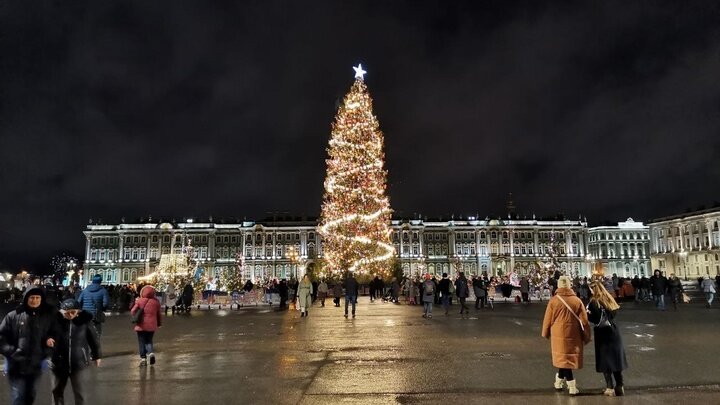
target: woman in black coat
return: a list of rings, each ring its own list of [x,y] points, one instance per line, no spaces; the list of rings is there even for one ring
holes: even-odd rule
[[[588,320],[594,324],[594,336],[596,371],[604,374],[606,381],[606,389],[603,395],[612,396],[624,396],[624,385],[622,371],[628,368],[621,336],[614,320],[620,307],[600,282],[593,282],[592,287],[592,297],[588,305]],[[616,381],[613,385],[613,376]]]

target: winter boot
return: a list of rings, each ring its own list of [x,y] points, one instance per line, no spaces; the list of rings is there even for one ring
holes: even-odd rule
[[[559,378],[559,376],[557,373],[555,377],[554,388],[557,390],[561,390],[563,389],[563,385],[565,381],[565,379],[563,378]]]
[[[615,387],[614,392],[615,396],[624,396],[624,389],[623,385],[619,385]]]
[[[579,394],[580,391],[577,389],[576,384],[576,380],[571,380],[573,381],[566,381],[566,382],[568,389],[568,393],[571,395],[575,395]]]

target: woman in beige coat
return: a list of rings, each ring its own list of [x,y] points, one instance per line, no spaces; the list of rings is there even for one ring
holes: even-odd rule
[[[558,368],[554,385],[555,389],[562,390],[565,381],[570,395],[575,395],[579,393],[571,370],[583,368],[583,346],[591,341],[591,332],[585,307],[582,302],[575,294],[571,288],[572,284],[570,278],[562,275],[558,280],[558,288],[548,304],[545,314],[542,329],[542,336],[551,340],[551,347],[553,366]]]
[[[306,273],[302,280],[299,284],[298,289],[298,295],[299,305],[301,313],[301,317],[308,316],[308,310],[312,304],[312,300],[311,296],[313,292],[313,286],[308,275]]]

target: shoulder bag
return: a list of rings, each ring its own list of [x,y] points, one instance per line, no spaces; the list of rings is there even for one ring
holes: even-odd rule
[[[131,318],[131,322],[134,324],[138,324],[142,322],[144,314],[144,306],[142,307],[141,308],[138,304],[138,310],[133,314]],[[147,306],[147,301],[146,304]]]
[[[581,319],[577,316],[567,303],[560,295],[556,295],[556,296],[565,306],[569,311],[578,321],[580,325],[580,327],[583,332],[585,331],[584,326]]]

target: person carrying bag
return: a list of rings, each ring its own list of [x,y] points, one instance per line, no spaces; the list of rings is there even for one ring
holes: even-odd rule
[[[543,322],[541,335],[551,341],[552,365],[558,369],[555,379],[554,388],[561,391],[566,383],[569,395],[579,394],[573,375],[572,370],[583,368],[583,354],[584,346],[591,341],[591,335],[586,310],[581,300],[575,295],[570,278],[562,275],[558,280],[558,287],[555,294],[548,303]]]

